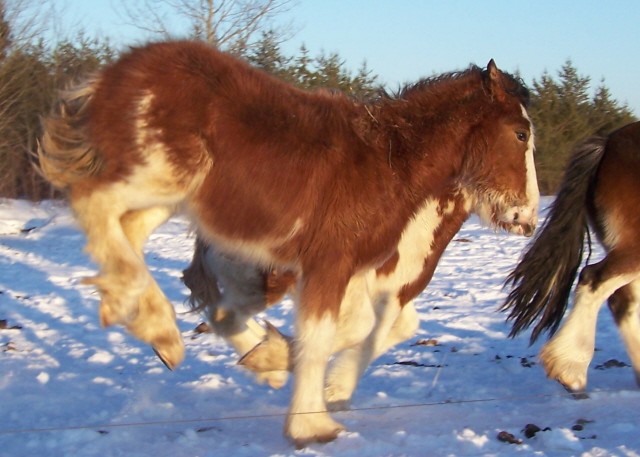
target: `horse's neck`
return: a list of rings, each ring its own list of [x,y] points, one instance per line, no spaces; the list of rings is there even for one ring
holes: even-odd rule
[[[389,165],[404,181],[411,193],[421,199],[442,194],[443,190],[459,186],[463,170],[463,161],[466,148],[465,139],[473,126],[473,121],[464,123],[459,119],[468,119],[469,107],[462,104],[452,106],[451,102],[440,102],[427,110],[417,108],[411,109],[411,100],[409,102],[388,108],[389,113],[385,113],[384,129],[378,142]]]

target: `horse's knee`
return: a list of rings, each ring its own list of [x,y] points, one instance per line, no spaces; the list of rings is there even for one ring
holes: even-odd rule
[[[600,282],[601,282],[599,264],[595,264],[593,265],[588,265],[582,269],[579,275],[578,285],[588,287],[592,291],[596,290]]]
[[[120,218],[121,225],[126,237],[134,250],[138,255],[142,256],[143,247],[150,234],[158,227],[168,220],[173,212],[172,207],[162,206],[156,206],[148,209],[128,211]]]
[[[621,288],[609,297],[608,302],[608,306],[617,325],[619,326],[622,321],[626,319],[629,313],[630,303],[633,298],[628,292],[625,288]]]
[[[399,342],[404,341],[414,336],[419,328],[419,316],[412,302],[408,302],[403,308],[392,328],[393,334],[397,336]]]
[[[376,317],[373,309],[367,300],[363,300],[363,302],[358,306],[349,310],[347,315],[341,313],[338,324],[338,333],[334,347],[334,353],[360,343],[368,337],[373,329],[376,321]]]

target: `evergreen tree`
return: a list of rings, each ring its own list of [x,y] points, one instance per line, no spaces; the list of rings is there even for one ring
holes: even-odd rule
[[[299,87],[308,89],[314,85],[314,81],[317,77],[315,72],[311,69],[312,61],[308,50],[304,44],[300,48],[298,56],[294,58],[290,67],[290,80]]]
[[[600,131],[609,131],[635,120],[631,112],[625,107],[621,107],[613,100],[607,87],[601,82],[593,97],[590,96],[590,78],[581,76],[570,60],[567,60],[559,72],[556,81],[545,71],[539,80],[533,80],[532,105],[529,112],[536,129],[536,166],[540,190],[544,194],[554,194],[563,176],[565,165],[575,145],[583,139]]]
[[[247,58],[252,64],[274,75],[286,79],[290,72],[288,67],[291,59],[286,57],[281,53],[277,35],[271,30],[262,33],[262,37],[253,50],[249,54]]]

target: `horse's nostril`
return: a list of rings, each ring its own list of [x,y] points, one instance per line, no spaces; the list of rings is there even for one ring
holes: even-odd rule
[[[519,219],[519,214],[520,213],[516,212],[513,217],[514,222],[517,222]]]

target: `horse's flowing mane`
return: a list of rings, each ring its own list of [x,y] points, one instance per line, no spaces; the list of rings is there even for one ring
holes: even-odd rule
[[[389,92],[384,89],[380,91],[379,98],[389,100],[405,100],[417,95],[421,95],[441,89],[446,86],[440,83],[461,81],[466,78],[475,83],[477,79],[485,76],[486,70],[475,65],[470,65],[466,70],[456,71],[435,75],[431,77],[423,78],[415,82],[406,84],[395,91]],[[506,84],[504,88],[507,93],[518,98],[525,107],[529,106],[530,102],[530,93],[523,80],[506,72],[502,71],[503,80]]]

